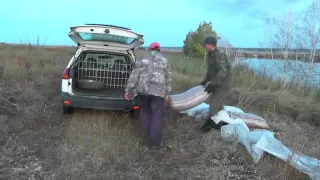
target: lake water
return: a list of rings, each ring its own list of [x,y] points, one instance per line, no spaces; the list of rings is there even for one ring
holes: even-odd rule
[[[274,59],[275,60],[269,59],[244,58],[237,63],[243,64],[247,64],[250,69],[254,70],[257,74],[267,76],[271,78],[277,79],[281,79],[283,76],[283,72],[284,66],[283,66],[285,62],[284,60]],[[297,80],[305,82],[306,73],[308,64],[300,61],[290,60],[287,64],[287,79],[288,81],[293,80]],[[314,66],[310,74],[309,82],[309,86],[318,87],[319,89],[320,85],[320,63],[314,63]]]

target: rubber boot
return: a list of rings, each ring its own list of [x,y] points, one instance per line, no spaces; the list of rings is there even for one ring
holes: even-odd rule
[[[211,130],[211,128],[217,129],[221,129],[222,126],[227,125],[227,123],[223,122],[222,121],[217,124],[213,121],[213,120],[209,119],[200,127],[200,130],[203,132],[207,132]]]
[[[214,123],[211,119],[208,119],[200,128],[200,129],[202,132],[206,132],[211,131],[209,130],[213,127]]]
[[[212,128],[217,129],[219,129],[220,130],[222,126],[227,125],[227,123],[222,121],[221,121],[217,124],[213,121],[212,120],[213,123]]]

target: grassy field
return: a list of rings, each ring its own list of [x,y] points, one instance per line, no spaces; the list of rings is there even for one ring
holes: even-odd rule
[[[21,47],[12,47],[8,45],[0,45],[0,179],[110,179],[114,180],[119,179],[187,179],[306,179],[306,177],[295,170],[289,165],[271,156],[266,155],[261,162],[256,165],[243,147],[232,143],[226,143],[221,140],[219,131],[213,130],[208,134],[203,134],[197,131],[198,123],[193,119],[169,109],[166,113],[165,139],[169,146],[167,151],[148,151],[141,144],[139,121],[130,119],[120,113],[100,111],[78,110],[71,116],[62,115],[60,96],[60,84],[63,69],[75,51],[75,48],[63,47],[46,48],[29,46]],[[293,85],[285,88],[278,82],[273,82],[264,78],[257,78],[253,73],[244,67],[235,69],[233,81],[234,85],[233,92],[226,104],[240,107],[245,111],[257,114],[266,119],[273,130],[277,132],[277,137],[286,145],[313,157],[320,158],[320,130],[320,91],[304,88],[298,88]],[[171,60],[173,68],[174,92],[182,92],[200,83],[205,72],[205,67],[202,60],[183,57],[180,53],[168,52],[164,54]],[[136,56],[141,57],[143,52],[139,51]]]

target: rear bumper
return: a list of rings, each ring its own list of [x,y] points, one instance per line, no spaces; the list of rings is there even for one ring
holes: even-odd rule
[[[88,109],[107,110],[132,110],[134,106],[139,106],[139,99],[131,100],[130,101],[123,99],[100,99],[84,97],[71,96],[66,93],[67,92],[62,92],[61,94],[62,102],[65,106],[69,106],[71,107]],[[64,102],[69,100],[70,104],[65,104]]]

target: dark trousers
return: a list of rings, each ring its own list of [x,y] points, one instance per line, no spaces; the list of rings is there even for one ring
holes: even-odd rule
[[[152,147],[160,147],[162,139],[164,123],[164,111],[165,107],[164,98],[155,96],[147,95],[140,95],[141,104],[140,105],[140,118],[142,125],[143,129],[147,135],[147,137],[148,145]]]
[[[225,109],[223,108],[225,99],[229,96],[231,88],[229,86],[225,86],[223,87],[217,88],[211,95],[209,99],[208,98],[208,103],[210,107],[209,108],[209,118],[210,118],[221,110]]]
[[[218,129],[222,128],[220,127],[227,124],[224,122],[220,122],[217,124],[212,121],[211,117],[217,113],[221,110],[225,109],[223,108],[225,99],[229,96],[231,91],[231,87],[230,84],[226,83],[225,85],[214,90],[206,102],[209,104],[209,114],[208,119],[205,120],[201,127],[202,130],[204,131],[208,131],[212,128]]]

